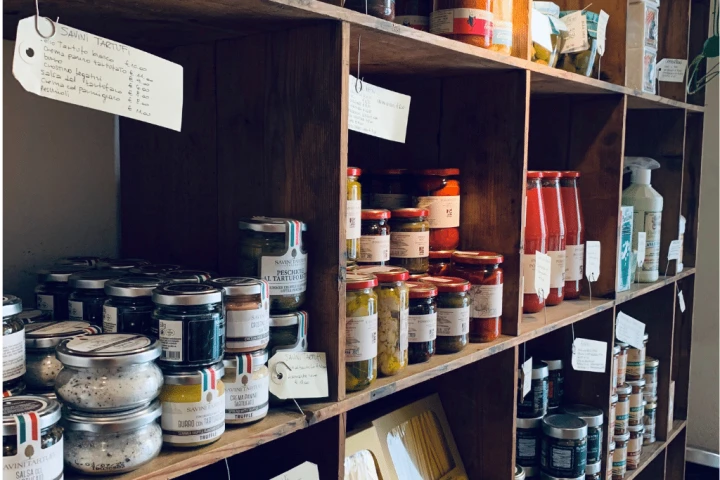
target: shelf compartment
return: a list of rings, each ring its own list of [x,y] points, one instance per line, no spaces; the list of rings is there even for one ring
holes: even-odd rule
[[[684,429],[678,433],[676,437],[669,442],[666,449],[666,478],[676,480],[681,480],[685,478],[685,473],[687,438],[687,429]]]
[[[630,289],[626,291],[616,293],[615,305],[620,305],[628,301],[675,282],[695,274],[696,270],[695,268],[684,268],[683,271],[676,275],[660,276],[657,281],[650,283],[633,283]]]
[[[673,339],[672,379],[675,383],[674,410],[674,418],[681,420],[688,419],[689,389],[691,361],[692,338],[694,303],[695,277],[691,276],[678,281],[676,289],[676,294],[682,291],[686,307],[685,312],[681,312],[678,299],[676,300]]]

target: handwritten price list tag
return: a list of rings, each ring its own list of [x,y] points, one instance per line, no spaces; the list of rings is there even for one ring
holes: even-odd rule
[[[532,356],[527,361],[523,363],[521,372],[522,380],[522,386],[523,398],[529,393],[531,389],[532,375]]]
[[[598,280],[600,272],[600,265],[601,245],[599,241],[587,241],[586,244],[586,277],[589,281],[594,282]]]
[[[638,349],[644,348],[644,342],[645,324],[622,312],[618,312],[616,320],[616,338],[622,342],[627,343]]]
[[[277,352],[269,361],[268,366],[271,376],[271,381],[269,387],[270,392],[282,399],[315,398],[328,397],[328,378],[326,358],[325,353],[303,352]]]
[[[348,127],[351,130],[377,137],[401,143],[405,143],[410,103],[411,97],[363,82],[361,92],[356,92],[356,77],[349,75],[349,89],[350,93],[349,104]]]
[[[572,366],[577,371],[586,371],[600,373],[604,373],[606,366],[606,360],[607,342],[597,341],[581,338],[576,338],[573,344],[572,355]]]

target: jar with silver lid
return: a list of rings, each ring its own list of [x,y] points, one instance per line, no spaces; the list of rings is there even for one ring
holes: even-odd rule
[[[646,383],[644,391],[644,395],[649,395],[653,397],[657,396],[657,390],[659,366],[659,360],[650,356],[646,357],[644,379]]]
[[[271,357],[279,351],[300,352],[307,352],[308,346],[307,340],[308,318],[307,312],[303,311],[299,311],[291,313],[272,315],[270,317],[270,337],[269,348]]]
[[[69,257],[62,258],[56,261],[54,265],[88,266],[95,269],[100,259],[99,257],[91,256],[73,256]]]
[[[641,379],[634,381],[628,381],[627,383],[631,388],[631,393],[629,396],[629,414],[628,425],[642,425],[644,412],[642,401],[643,401],[643,394],[645,383],[645,379]]]
[[[542,472],[560,478],[580,478],[584,476],[587,459],[587,424],[584,420],[573,415],[563,414],[552,414],[544,417],[542,425],[543,433],[541,456],[541,462]]]
[[[521,466],[525,467],[540,466],[540,459],[542,432],[542,415],[535,418],[516,418],[516,462]]]
[[[161,414],[161,404],[156,400],[148,405],[127,411],[113,414],[84,412],[65,408],[63,412],[62,424],[65,430],[65,464],[78,472],[93,475],[114,475],[132,471],[146,464],[159,455],[162,445],[162,430],[156,420]]]
[[[608,415],[608,434],[611,435],[615,433],[616,413],[617,405],[619,398],[616,392],[611,397],[610,407]]]
[[[226,325],[226,353],[243,353],[256,351],[267,347],[270,340],[269,291],[269,285],[265,280],[243,277],[225,277],[212,280],[210,284],[223,291],[223,306]]]
[[[522,399],[522,389],[518,389],[518,395],[517,416],[525,418],[533,418],[547,414],[548,402],[548,383],[549,371],[546,362],[534,362],[532,368],[532,376],[530,392]]]
[[[640,456],[642,448],[643,440],[644,427],[641,423],[640,425],[630,425],[628,428],[630,437],[627,443],[627,459],[626,466],[627,470],[634,470],[638,469]]]
[[[183,268],[179,265],[175,264],[150,264],[149,263],[138,265],[128,270],[129,275],[147,275],[155,277],[163,273],[168,272],[173,270],[177,270]]]
[[[617,387],[617,392],[618,398],[615,415],[615,426],[614,431],[615,435],[620,435],[626,433],[629,419],[630,409],[630,396],[632,389],[630,385],[624,384]]]
[[[591,464],[586,465],[584,480],[604,480],[602,474],[602,464],[599,460],[598,462]]]
[[[526,476],[525,473],[523,469],[520,465],[516,465],[515,468],[514,476],[514,480],[526,480]]]
[[[564,392],[564,378],[563,363],[561,359],[555,360],[543,360],[548,366],[548,410],[551,411],[557,409],[562,403]]]
[[[129,271],[130,269],[149,264],[149,262],[145,260],[139,259],[123,259],[107,258],[103,258],[98,261],[97,268],[99,269],[122,270]]]
[[[175,270],[172,270],[161,273],[157,275],[168,283],[207,283],[213,276],[213,274],[209,272],[201,270],[179,269]]]
[[[36,298],[36,306],[39,310],[50,312],[53,319],[65,320],[69,319],[68,301],[71,291],[68,281],[72,274],[89,271],[93,268],[86,265],[79,266],[69,265],[58,265],[42,270],[38,272],[38,279],[39,285],[35,288]]]
[[[17,316],[22,320],[25,325],[29,324],[41,322],[45,322],[52,321],[52,316],[50,312],[37,309],[33,308],[23,308],[22,312]]]
[[[2,368],[3,378],[3,391],[10,390],[17,385],[25,373],[26,369],[25,334],[25,323],[18,317],[22,310],[22,302],[18,297],[11,295],[3,295],[3,341],[2,345],[3,357],[3,364]]]
[[[107,297],[103,307],[103,333],[136,333],[149,336],[152,332],[152,313],[155,306],[152,300],[152,291],[166,282],[159,277],[147,276],[126,276],[106,282],[104,289]]]
[[[107,281],[118,278],[125,275],[125,272],[109,270],[94,270],[71,275],[68,282],[72,291],[69,297],[68,302],[69,320],[84,320],[100,327],[103,325],[103,307],[107,297],[104,288]]]
[[[55,390],[62,403],[70,408],[91,412],[116,412],[140,407],[149,403],[158,396],[163,384],[163,374],[154,361],[159,357],[161,349],[159,341],[143,335],[135,334],[102,334],[98,335],[78,337],[62,343],[56,349],[56,356],[64,366],[55,379]]]
[[[522,469],[526,476],[526,480],[538,480],[540,479],[541,471],[539,466],[530,466],[532,467],[525,466],[521,466]]]
[[[615,445],[615,449],[613,454],[612,473],[612,480],[623,480],[627,470],[627,444],[630,438],[630,433],[627,432],[620,435],[616,434],[613,438]]]
[[[602,410],[588,405],[570,405],[563,407],[563,411],[568,414],[576,416],[584,420],[587,424],[587,465],[601,462],[603,434],[604,415]]]
[[[262,349],[254,352],[234,355],[226,353],[224,362],[225,372],[223,379],[226,388],[225,403],[225,424],[249,424],[262,419],[268,414],[269,398],[269,371],[266,365],[268,360],[268,349]]]

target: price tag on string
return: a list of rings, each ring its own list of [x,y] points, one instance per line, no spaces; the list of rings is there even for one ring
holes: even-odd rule
[[[684,313],[686,309],[686,306],[683,293],[681,290],[677,293],[679,306],[681,313]]]
[[[544,300],[547,296],[550,290],[551,265],[552,261],[550,256],[536,251],[535,258],[535,287],[536,293],[541,300]]]
[[[609,14],[603,10],[600,10],[598,17],[597,27],[596,31],[597,37],[597,50],[600,56],[603,56],[604,54],[606,42],[606,31],[609,18]]]
[[[604,373],[606,368],[606,360],[607,342],[597,341],[581,338],[576,338],[573,343],[572,354],[572,366],[577,371],[584,371],[600,373]]]
[[[568,28],[568,35],[566,39],[561,53],[573,53],[590,49],[588,38],[587,20],[582,11],[577,11],[574,13],[563,17],[562,20]]]
[[[521,372],[522,376],[522,394],[523,398],[529,393],[531,389],[532,373],[532,356],[523,363]]]
[[[638,349],[644,348],[644,342],[645,324],[622,312],[618,312],[616,320],[616,338],[622,342],[627,343]]]
[[[656,66],[657,76],[657,80],[662,82],[683,83],[687,66],[687,60],[683,59],[677,59],[665,58],[658,62]]]
[[[646,232],[638,232],[637,237],[637,266],[641,268],[644,262],[646,251]]]
[[[328,396],[328,378],[326,358],[326,353],[304,352],[277,352],[269,361],[268,366],[270,373],[269,391],[280,399],[321,398]]]
[[[678,260],[680,253],[682,245],[681,240],[673,240],[670,244],[667,257],[668,261],[674,260]]]
[[[405,143],[411,97],[372,85],[366,81],[358,82],[361,87],[356,89],[357,78],[349,74],[349,99],[348,128],[354,131],[396,142]]]
[[[600,273],[600,265],[601,245],[599,241],[586,241],[586,264],[585,271],[586,277],[590,282],[594,282],[598,280]]]
[[[537,43],[544,48],[552,52],[553,48],[551,37],[552,32],[549,17],[533,8],[531,11],[531,27],[532,41]]]
[[[282,474],[271,479],[272,480],[320,480],[318,465],[310,462],[306,462]]]

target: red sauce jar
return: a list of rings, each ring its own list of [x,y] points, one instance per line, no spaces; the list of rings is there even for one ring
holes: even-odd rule
[[[540,299],[536,293],[534,280],[535,270],[535,252],[547,253],[547,226],[543,201],[541,193],[542,189],[541,180],[544,173],[536,171],[527,171],[526,206],[525,236],[523,262],[523,313],[537,313],[544,307],[544,300]]]
[[[415,176],[416,194],[414,201],[416,207],[429,209],[430,237],[430,250],[456,250],[460,240],[459,228],[460,222],[460,196],[459,169],[453,168],[445,169],[429,169],[417,171]]]
[[[564,297],[566,254],[565,225],[562,202],[560,191],[560,181],[561,173],[557,171],[544,171],[542,179],[542,194],[547,224],[547,253],[551,258],[551,266],[550,291],[545,300],[548,307],[560,304]]]
[[[584,220],[577,185],[577,179],[581,174],[576,171],[561,171],[560,187],[566,231],[566,261],[564,299],[576,299],[580,297],[581,289],[581,283],[584,273],[584,245],[585,237]]]
[[[469,281],[472,286],[470,292],[470,341],[474,343],[491,342],[500,336],[503,295],[503,285],[504,275],[501,267],[504,257],[498,253],[479,251],[454,252],[452,259],[451,274]]]
[[[445,276],[450,272],[451,260],[454,250],[437,250],[429,252],[429,270],[428,272],[430,276]]]

